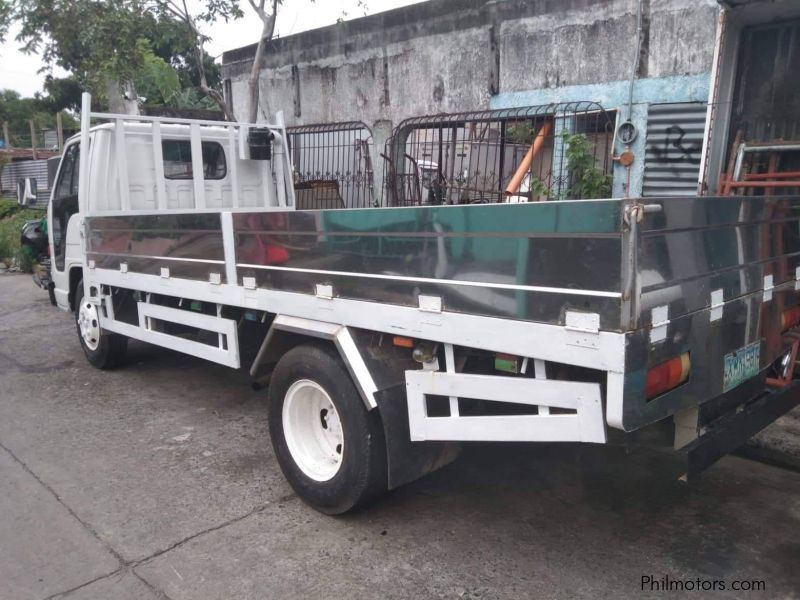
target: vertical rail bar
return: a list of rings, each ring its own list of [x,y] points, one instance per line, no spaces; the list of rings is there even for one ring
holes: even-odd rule
[[[235,125],[228,126],[228,139],[229,169],[231,181],[232,199],[232,208],[239,208],[239,190],[238,167],[237,143],[236,138]]]
[[[274,141],[272,168],[274,175],[277,194],[278,206],[282,207],[286,207],[286,192],[284,160],[284,142],[282,136],[278,135]]]
[[[195,208],[202,209],[206,208],[205,199],[204,170],[203,166],[202,145],[199,124],[193,122],[190,126],[190,140],[191,148],[192,170],[194,186]]]
[[[537,379],[546,379],[545,361],[541,359],[534,359],[534,377]],[[550,407],[539,405],[538,408],[538,414],[543,416],[550,414]]]
[[[85,92],[82,94],[80,147],[79,160],[79,211],[88,216],[90,209],[88,201],[88,166],[89,164],[88,157],[90,134],[89,130],[91,125],[91,95]],[[6,141],[8,144],[8,137]]]
[[[453,348],[453,344],[444,344],[445,356],[445,360],[446,372],[451,373],[455,373],[455,364]],[[460,415],[459,411],[458,398],[456,397],[449,397],[450,417],[459,417]]]
[[[286,153],[286,131],[284,125],[283,111],[279,111],[276,115],[276,125],[280,132],[275,138],[275,142],[273,150],[273,163],[272,165],[275,176],[275,183],[277,188],[278,206],[283,207],[287,206],[286,189],[286,181],[285,177],[286,169],[284,162],[287,158]]]
[[[163,154],[161,132],[161,125],[159,121],[153,121],[152,126],[152,139],[155,183],[156,191],[156,205],[159,210],[164,210],[168,208],[167,202],[163,158]]]
[[[226,276],[226,283],[229,285],[237,285],[235,246],[234,232],[231,212],[223,212],[220,214],[223,243],[223,252],[225,264]]]
[[[130,210],[130,199],[129,194],[130,190],[128,176],[128,172],[127,149],[125,143],[125,127],[123,119],[117,118],[115,121],[115,148],[120,198],[120,205],[122,210]]]
[[[497,197],[497,202],[503,202],[504,198],[504,184],[505,152],[506,146],[507,120],[502,120],[500,124],[499,164],[498,167],[498,187],[499,189]]]

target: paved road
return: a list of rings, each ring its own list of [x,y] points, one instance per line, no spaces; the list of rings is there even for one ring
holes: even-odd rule
[[[51,598],[113,600],[267,598],[583,598],[640,596],[641,576],[732,581],[750,579],[765,581],[766,591],[751,597],[799,598],[800,590],[800,474],[734,457],[726,458],[690,487],[658,477],[654,461],[607,448],[513,445],[470,448],[456,464],[391,494],[369,511],[339,519],[320,516],[300,502],[282,478],[269,448],[263,393],[252,392],[243,374],[143,345],[133,345],[129,364],[113,372],[97,372],[84,361],[70,316],[52,307],[26,276],[0,275],[0,600]],[[714,597],[737,597],[743,594],[727,590]]]

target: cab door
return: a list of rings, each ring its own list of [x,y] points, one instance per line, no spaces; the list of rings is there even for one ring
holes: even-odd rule
[[[77,226],[78,205],[79,154],[80,150],[78,142],[74,142],[65,149],[57,175],[48,212],[51,264],[51,273],[57,305],[64,310],[69,310],[69,291],[70,287],[69,266],[66,259],[68,245],[80,244],[79,233]],[[69,227],[70,219],[75,216],[73,226]]]

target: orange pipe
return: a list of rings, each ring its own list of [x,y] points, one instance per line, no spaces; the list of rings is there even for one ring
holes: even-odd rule
[[[800,187],[800,181],[739,181],[735,182],[730,182],[727,184],[728,188],[770,188],[793,187]]]
[[[512,196],[517,194],[527,172],[530,170],[533,160],[540,151],[544,143],[546,137],[550,132],[552,125],[551,121],[546,121],[534,138],[530,147],[511,179],[505,191],[505,196]]]
[[[800,171],[789,171],[785,172],[774,172],[751,174],[746,174],[743,179],[748,181],[752,180],[785,179],[789,178],[800,177]]]

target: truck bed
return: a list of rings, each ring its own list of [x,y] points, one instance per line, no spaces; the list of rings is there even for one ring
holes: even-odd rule
[[[608,404],[608,423],[630,431],[727,392],[724,380],[725,356],[759,341],[761,376],[786,350],[781,318],[785,309],[797,306],[800,197],[693,197],[638,200],[596,200],[512,204],[359,209],[242,211],[96,216],[86,218],[87,259],[94,268],[260,290],[370,302],[388,306],[419,307],[422,297],[440,299],[443,312],[487,318],[485,336],[492,337],[494,318],[559,326],[579,335],[567,344],[577,352],[597,351],[599,369],[614,362],[592,336],[603,332],[624,335],[624,368],[609,368],[624,372],[622,402]],[[643,392],[648,368],[686,352],[691,357],[692,375],[686,383],[649,401]],[[575,324],[575,314],[587,317]]]

